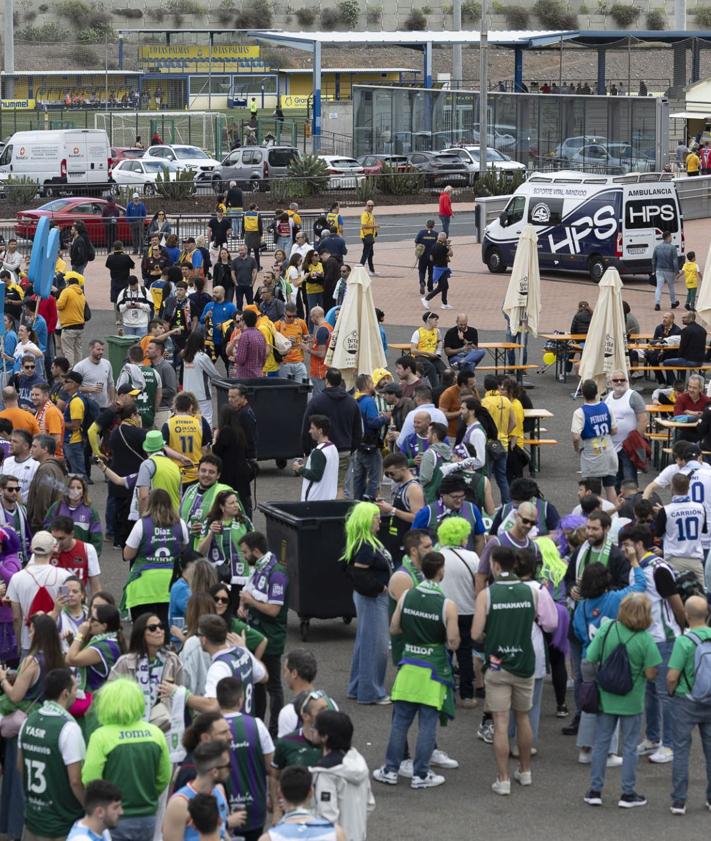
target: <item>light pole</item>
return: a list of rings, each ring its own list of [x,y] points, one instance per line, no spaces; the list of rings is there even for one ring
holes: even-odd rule
[[[5,0],[4,7],[4,61],[5,83],[4,97],[10,99],[14,98],[14,76],[15,68],[14,45],[14,0]]]
[[[452,88],[460,88],[462,85],[462,78],[463,74],[462,67],[462,47],[461,43],[454,43],[452,49]],[[452,9],[452,27],[453,31],[457,32],[461,31],[462,25],[461,4],[461,0],[453,0]]]
[[[487,0],[482,0],[481,5],[480,38],[480,88],[479,111],[480,142],[479,147],[479,173],[481,178],[486,174],[487,166],[488,122],[488,66],[487,62],[488,54]]]

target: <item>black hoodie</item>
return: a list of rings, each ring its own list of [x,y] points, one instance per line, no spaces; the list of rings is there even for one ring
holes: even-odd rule
[[[326,387],[323,392],[313,398],[307,405],[302,428],[302,437],[304,453],[309,453],[315,445],[309,434],[310,417],[314,415],[323,415],[329,418],[330,422],[329,439],[337,448],[341,452],[353,452],[358,446],[362,438],[363,433],[361,415],[357,402],[343,387]]]

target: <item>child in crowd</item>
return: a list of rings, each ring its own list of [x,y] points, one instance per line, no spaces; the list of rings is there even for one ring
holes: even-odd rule
[[[687,296],[685,305],[685,309],[689,311],[695,311],[695,303],[697,291],[701,278],[699,267],[696,261],[695,251],[689,251],[686,256],[686,260],[679,273],[679,277],[683,275],[687,292]]]

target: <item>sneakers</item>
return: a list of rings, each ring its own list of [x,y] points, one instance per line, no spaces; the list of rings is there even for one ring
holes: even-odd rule
[[[443,776],[436,774],[429,770],[424,778],[413,776],[410,785],[411,789],[421,789],[437,787],[445,783],[445,779]]]
[[[671,304],[671,309],[675,309],[679,307],[680,305],[680,301],[678,300]]]
[[[398,771],[398,775],[404,778],[412,779],[414,774],[414,765],[412,759],[406,759],[401,762]]]
[[[492,744],[494,732],[493,722],[487,721],[480,724],[477,730],[477,737],[488,744]]]
[[[464,698],[460,700],[460,707],[464,709],[472,709],[478,707],[478,701],[474,698]]]
[[[576,716],[570,724],[566,726],[561,729],[562,734],[568,736],[576,736],[578,732],[579,724],[580,721],[579,716]]]
[[[421,302],[424,308],[424,309],[429,310],[430,308],[429,302],[424,295],[421,298]]]
[[[389,696],[384,696],[382,697],[377,699],[374,703],[376,705],[391,705],[392,702]]]
[[[569,715],[569,711],[566,703],[557,706],[556,711],[556,718],[565,718]]]
[[[623,759],[621,756],[614,754],[608,754],[606,765],[609,768],[618,767],[623,764]]]
[[[656,311],[660,311],[661,308],[659,304],[655,304],[654,310]]]
[[[442,304],[440,308],[443,310],[449,310],[453,309],[452,305],[446,304]]]
[[[519,758],[519,749],[517,744],[512,744],[510,747],[510,755],[515,758]],[[537,747],[531,747],[530,753],[531,757],[536,756],[538,752]]]
[[[671,748],[660,746],[656,751],[649,756],[649,761],[656,764],[665,764],[673,761],[673,751]]]
[[[589,749],[580,749],[578,756],[578,764],[591,764],[592,758],[592,751]]]
[[[584,802],[592,806],[602,806],[602,799],[601,792],[594,790],[589,790],[584,797]]]
[[[398,773],[394,771],[387,771],[384,765],[383,767],[374,770],[372,775],[375,780],[381,783],[389,785],[397,785],[398,779]]]
[[[453,769],[459,767],[459,762],[451,757],[445,752],[436,748],[432,754],[430,760],[430,764],[433,766]]]
[[[653,754],[661,747],[661,742],[654,742],[647,739],[645,739],[637,745],[637,756],[643,756]]]
[[[675,815],[686,815],[686,803],[683,801],[673,801],[670,807],[670,812]]]
[[[514,770],[514,779],[522,786],[528,786],[532,785],[532,774],[531,770],[525,771],[518,769]]]
[[[618,802],[618,806],[621,808],[632,808],[647,805],[647,799],[643,796],[635,792],[628,794],[623,794]]]
[[[510,780],[506,780],[502,781],[498,777],[491,786],[493,792],[497,794],[503,796],[510,795],[511,791],[511,784]]]

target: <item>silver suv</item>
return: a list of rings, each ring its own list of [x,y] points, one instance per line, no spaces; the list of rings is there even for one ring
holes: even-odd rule
[[[210,180],[216,192],[223,192],[232,180],[236,181],[240,187],[247,188],[254,192],[267,189],[269,179],[287,176],[290,163],[299,156],[298,150],[290,146],[246,146],[232,150],[212,172],[201,177],[201,181]]]

